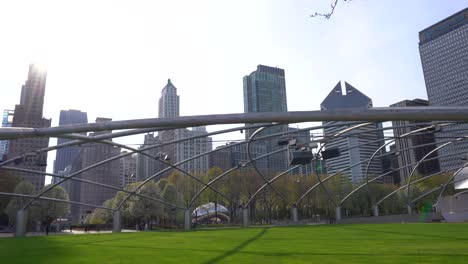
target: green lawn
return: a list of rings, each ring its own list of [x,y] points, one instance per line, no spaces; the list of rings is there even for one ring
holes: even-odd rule
[[[170,263],[338,263],[468,263],[468,224],[438,224],[407,224],[341,225],[258,228],[213,230],[185,232],[154,232],[84,235],[69,235],[44,237],[0,238],[0,263],[6,263]]]

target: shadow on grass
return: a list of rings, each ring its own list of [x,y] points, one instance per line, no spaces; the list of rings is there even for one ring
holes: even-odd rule
[[[384,233],[388,234],[399,235],[407,235],[423,237],[437,238],[444,239],[463,240],[468,240],[468,238],[456,237],[446,236],[434,235],[418,233],[402,232],[390,231],[380,230],[361,228],[353,226],[341,226],[337,225],[336,227],[338,227],[344,229],[372,232]]]
[[[137,238],[137,236],[124,236],[110,237],[103,237],[99,234],[93,235],[79,235],[39,236],[14,238],[4,238],[0,239],[0,259],[2,259],[1,263],[24,263],[32,263],[32,259],[34,263],[50,263],[52,259],[61,259],[59,258],[70,259],[75,258],[84,252],[77,246],[86,245],[93,245],[94,243],[118,241],[133,238]]]
[[[207,264],[218,263],[225,258],[237,253],[251,243],[255,241],[261,237],[266,233],[269,228],[262,228],[262,230],[256,235],[247,240],[240,244],[236,247],[230,250],[219,256],[208,260],[204,262],[203,263],[203,264]]]

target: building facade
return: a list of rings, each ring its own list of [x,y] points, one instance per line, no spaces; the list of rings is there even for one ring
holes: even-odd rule
[[[285,73],[284,69],[276,68],[263,65],[258,65],[257,70],[246,76],[244,76],[243,81],[244,113],[268,112],[287,112],[287,101],[286,92]],[[280,153],[271,156],[267,159],[268,163],[267,167],[272,175],[285,170],[288,168],[287,159],[287,154]],[[278,149],[278,138],[261,141],[254,143],[255,146],[261,144],[265,145],[267,153]],[[258,137],[284,132],[289,128],[285,125],[265,129],[262,133],[258,134]],[[251,136],[254,130],[247,130],[245,134],[247,140]]]
[[[128,185],[136,182],[137,176],[136,178],[137,170],[137,156],[136,154],[132,154],[119,159],[120,167],[120,175],[122,184],[121,187],[124,188]],[[127,153],[127,151],[122,151],[122,155],[123,154]]]
[[[429,130],[416,133],[415,135],[401,138],[401,136],[410,132],[421,128],[428,125],[418,125],[414,124],[422,122],[402,121],[392,121],[393,131],[395,139],[395,149],[397,154],[398,163],[400,168],[399,172],[400,178],[400,184],[405,184],[408,177],[416,165],[415,164],[436,147],[434,133],[434,129]],[[429,160],[420,164],[417,169],[417,173],[421,176],[425,176],[439,171],[440,169],[437,157],[437,153],[434,153],[428,157]],[[429,104],[427,100],[419,99],[415,99],[413,100],[406,100],[390,105],[390,107],[407,107],[428,106]]]
[[[122,186],[122,180],[120,170],[120,165],[119,160],[114,160],[80,174],[79,178],[115,186]],[[96,142],[91,143],[82,144],[82,149],[80,154],[81,168],[83,169],[104,160],[120,155],[120,148]],[[102,205],[104,201],[112,198],[116,195],[116,190],[105,188],[98,186],[85,183],[80,183],[80,202],[96,205]],[[79,222],[83,222],[88,214],[94,210],[94,208],[84,206],[80,206],[79,215]],[[113,131],[101,131],[89,134],[93,136],[110,133]],[[111,121],[113,119],[103,118],[97,118],[95,123]]]
[[[145,137],[145,144],[164,144],[170,142],[177,141],[188,137],[201,136],[200,138],[173,144],[167,144],[161,147],[149,151],[154,156],[167,156],[166,163],[175,164],[201,154],[212,150],[212,141],[211,137],[203,137],[207,132],[205,127],[197,127],[190,129],[182,129],[159,131],[157,137],[152,136]],[[170,118],[179,116],[179,96],[176,88],[169,79],[167,85],[162,89],[161,96],[159,100],[159,118]],[[148,177],[169,166],[161,162],[148,157],[144,157],[140,155],[138,163],[138,175],[143,175],[140,177]],[[204,156],[185,162],[178,167],[190,173],[205,173],[209,169],[208,156]],[[171,171],[168,171],[160,176],[163,177],[169,175]]]
[[[22,127],[37,128],[50,127],[51,123],[51,119],[47,119],[43,118],[43,111],[46,83],[47,74],[46,70],[39,65],[31,64],[29,67],[28,78],[22,88],[21,93],[20,104],[15,106],[12,127]],[[11,158],[38,150],[42,148],[48,147],[49,142],[49,138],[44,137],[42,138],[31,138],[11,140],[9,144],[9,149],[7,157]],[[47,165],[47,153],[40,154],[31,156],[19,161],[15,166],[32,170],[45,172]],[[45,181],[45,176],[31,173],[24,173],[16,172],[15,175],[17,175],[23,180],[29,181],[35,186],[36,190],[43,188]]]
[[[2,122],[2,127],[11,127],[13,124],[14,110],[7,110],[7,109],[3,111]],[[0,160],[4,160],[8,152],[9,148],[9,141],[7,140],[0,140]]]
[[[370,159],[373,153],[384,143],[383,134],[377,130],[382,127],[381,122],[360,127],[351,131],[343,136],[335,138],[327,143],[325,149],[339,149],[340,155],[337,157],[331,158],[326,161],[327,167],[327,173],[332,174],[344,170],[341,174],[353,183],[362,183],[365,179],[367,162],[365,160]],[[346,93],[343,94],[341,82],[339,82],[332,90],[321,104],[321,110],[343,109],[350,108],[372,108],[372,100],[361,92],[349,84],[345,82],[344,88]],[[331,138],[340,131],[353,126],[345,122],[324,122],[323,125],[344,125],[324,128],[324,134],[325,138]],[[375,158],[370,165],[368,173],[370,179],[382,173],[382,162],[380,158]],[[355,164],[359,164],[348,169],[344,169]],[[384,180],[379,180],[375,182],[381,182]]]
[[[177,94],[177,89],[172,83],[170,79],[168,79],[168,82],[166,86],[162,89],[161,96],[159,100],[159,113],[158,117],[161,118],[165,118],[178,117],[179,115],[179,97]]]
[[[468,8],[465,9],[425,29],[419,33],[419,49],[429,102],[430,106],[468,106],[468,100]],[[468,141],[461,141],[450,145],[438,151],[441,171],[455,170],[465,162],[468,150]],[[443,128],[436,135],[438,142],[448,138],[457,138],[465,135],[468,125],[460,125]]]
[[[212,137],[201,137],[194,139],[175,144],[175,162],[180,162],[201,154],[206,153],[212,150]],[[178,166],[188,172],[199,174],[203,174],[207,172],[209,168],[208,155],[203,155],[203,156],[193,159]],[[175,140],[186,138],[206,135],[208,133],[204,127],[197,127],[199,128],[185,129],[179,129],[175,130]]]
[[[71,146],[56,150],[56,158],[54,162],[54,173],[56,174],[64,170],[67,166],[71,165],[78,156],[80,152],[80,146]],[[87,114],[86,112],[82,112],[78,110],[60,110],[59,123],[60,126],[76,124],[83,124],[88,123]],[[71,141],[71,139],[57,138],[57,144],[62,144]],[[54,178],[54,180],[60,180],[55,178]],[[86,133],[80,133],[84,135]]]
[[[136,161],[137,170],[136,173],[136,181],[143,181],[167,167],[166,165],[159,161],[151,158],[145,155],[137,154]],[[149,133],[144,136],[144,142],[140,149],[154,146],[162,144],[158,136],[153,133]],[[143,151],[149,155],[156,157],[162,152],[162,148],[158,147]]]

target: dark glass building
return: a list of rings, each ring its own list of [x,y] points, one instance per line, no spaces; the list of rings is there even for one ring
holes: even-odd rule
[[[415,166],[415,164],[436,147],[434,135],[434,128],[408,137],[400,138],[401,135],[408,133],[426,126],[427,125],[417,125],[413,124],[422,122],[402,121],[392,121],[393,131],[395,139],[395,148],[400,169],[399,171],[400,181],[401,184],[405,184],[407,178],[410,174]],[[417,169],[417,173],[421,176],[428,175],[440,171],[439,161],[436,159],[432,159],[437,157],[437,153],[434,153],[428,157],[429,160],[420,164]],[[390,107],[407,107],[428,106],[428,101],[421,99],[416,99],[412,100],[406,100],[390,105]]]
[[[287,103],[285,79],[285,71],[283,69],[261,65],[257,65],[257,70],[246,76],[243,79],[244,113],[261,112],[287,112]],[[287,169],[288,165],[286,154],[280,153],[270,156],[268,159],[268,168],[272,174]],[[273,140],[257,142],[256,145],[263,144],[266,146],[266,152],[268,153],[278,149],[277,143],[278,139],[273,139]],[[270,134],[281,132],[287,130],[287,125],[266,129],[257,136],[264,136]],[[254,131],[252,130],[246,130],[246,140],[250,137]]]
[[[45,69],[39,65],[31,64],[29,67],[28,78],[22,87],[21,92],[20,104],[15,106],[12,127],[20,127],[37,128],[50,127],[51,123],[51,119],[47,119],[43,118],[43,111],[45,92],[47,73]],[[49,142],[49,138],[44,137],[42,138],[30,138],[11,140],[9,144],[8,158],[13,158],[19,155],[32,152],[42,148],[48,147]],[[18,161],[15,165],[22,168],[38,171],[45,172],[47,165],[47,153],[42,153]],[[45,180],[45,176],[40,174],[15,172],[21,179],[29,181],[34,185],[36,189],[40,189],[44,186]]]
[[[56,154],[56,158],[54,164],[54,173],[56,174],[64,170],[67,166],[72,164],[74,160],[78,157],[80,151],[80,147],[76,146],[67,147],[63,148],[57,150]],[[59,123],[60,126],[77,124],[81,124],[88,123],[87,114],[86,112],[82,112],[78,110],[63,110],[60,112]],[[59,138],[58,137],[57,144],[62,144],[72,140],[69,139]],[[54,180],[59,180],[58,178]],[[86,134],[82,133],[84,135]]]

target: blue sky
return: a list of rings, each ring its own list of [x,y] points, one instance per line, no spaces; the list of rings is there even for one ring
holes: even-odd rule
[[[88,112],[90,122],[98,116],[119,120],[137,118],[156,117],[160,92],[170,77],[180,94],[181,115],[243,112],[242,77],[255,70],[257,63],[285,68],[288,110],[318,110],[321,102],[338,81],[345,80],[373,99],[374,106],[385,106],[406,99],[427,98],[418,49],[418,32],[448,16],[468,6],[468,0],[354,0],[349,3],[340,2],[333,17],[329,20],[308,17],[315,12],[328,12],[330,0],[294,0],[178,1],[0,1],[0,109],[12,109],[19,101],[21,85],[26,78],[29,61],[37,61],[47,65],[48,73],[44,115],[57,125],[60,109],[77,109]]]

